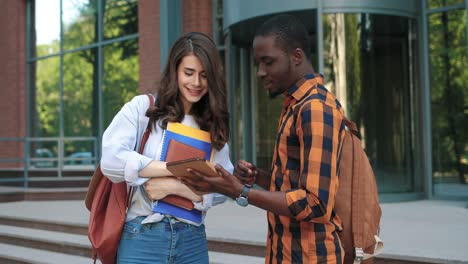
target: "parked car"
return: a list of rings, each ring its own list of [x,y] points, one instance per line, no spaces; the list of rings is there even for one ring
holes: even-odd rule
[[[93,160],[93,156],[91,152],[75,152],[68,156],[65,162],[63,163],[66,165],[92,165],[94,164]]]
[[[52,158],[54,158],[54,155],[51,150],[50,150],[46,148],[39,148],[34,151],[34,156],[30,158],[32,159],[31,162],[32,166],[39,168],[51,168],[56,166],[56,162],[53,161]],[[35,160],[35,158],[50,158],[52,159],[50,160]]]

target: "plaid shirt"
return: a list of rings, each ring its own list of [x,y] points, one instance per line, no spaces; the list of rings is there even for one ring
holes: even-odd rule
[[[287,203],[292,217],[268,213],[268,231],[266,263],[341,263],[344,255],[336,230],[342,230],[341,221],[335,214],[333,210],[335,195],[338,189],[338,171],[341,146],[344,136],[343,109],[335,97],[324,88],[322,75],[308,74],[287,91],[280,120],[272,164],[270,191],[277,191],[286,192]]]

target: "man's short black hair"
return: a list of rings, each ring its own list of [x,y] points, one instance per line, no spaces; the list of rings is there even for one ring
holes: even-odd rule
[[[282,15],[277,15],[265,21],[255,33],[255,37],[260,36],[269,36],[274,35],[276,38],[278,44],[285,49],[286,52],[290,52],[296,48],[301,48],[305,53],[308,59],[310,56],[310,45],[308,33],[306,28],[304,24],[296,17],[291,15],[285,14],[280,14]]]

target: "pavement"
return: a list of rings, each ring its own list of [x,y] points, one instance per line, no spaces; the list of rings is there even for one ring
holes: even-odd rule
[[[468,202],[454,201],[422,200],[420,201],[381,204],[383,214],[381,224],[381,237],[385,244],[381,257],[388,259],[397,259],[430,263],[468,263]],[[264,245],[267,234],[266,212],[253,206],[242,208],[229,199],[225,204],[210,209],[206,219],[207,237],[220,241],[237,242],[253,245]],[[0,203],[0,216],[7,216],[85,225],[87,224],[89,214],[84,205],[83,201],[22,201],[20,202]]]

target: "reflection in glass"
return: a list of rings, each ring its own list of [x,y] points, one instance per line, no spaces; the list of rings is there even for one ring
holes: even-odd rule
[[[466,27],[466,10],[456,10],[448,12],[438,13],[430,15],[428,20],[429,36],[429,46],[432,117],[432,160],[434,191],[436,195],[461,195],[454,190],[456,184],[468,184],[468,133],[468,107],[468,57]],[[465,188],[464,195],[468,195]]]
[[[43,1],[33,1],[31,5],[34,11],[32,13],[34,17],[30,20],[35,22],[32,29],[34,31],[31,35],[32,39],[31,41],[36,44],[37,53],[37,57],[39,57],[59,52],[60,26],[60,0],[50,0],[46,3]],[[34,51],[32,56],[35,56]]]
[[[117,0],[108,0],[103,2],[105,3],[104,10],[103,18],[104,28],[104,39],[110,39],[127,35],[134,34],[138,32],[138,0],[129,0],[125,1]],[[138,48],[135,44],[134,49]]]
[[[324,58],[326,87],[336,94],[346,111],[348,117],[356,123],[362,136],[362,142],[375,172],[378,183],[379,192],[405,192],[416,191],[413,177],[414,132],[412,128],[415,80],[414,76],[415,70],[414,64],[415,56],[414,20],[392,16],[365,14],[328,14],[323,16],[324,34]]]
[[[271,167],[272,158],[274,150],[280,115],[284,96],[280,95],[275,98],[271,98],[268,93],[263,87],[262,83],[256,76],[258,68],[253,65],[252,66],[251,76],[253,85],[251,89],[255,89],[255,103],[253,109],[254,108],[256,132],[255,136],[256,148],[256,164],[258,167],[269,171]],[[297,16],[307,25],[307,27],[309,34],[311,53],[310,59],[313,67],[318,68],[317,44],[316,25],[315,23],[317,14],[316,10],[310,10],[310,12],[297,12],[293,14]]]
[[[60,101],[59,84],[59,57],[52,57],[47,59],[37,61],[35,65],[35,79],[33,85],[35,85],[35,89],[33,89],[36,94],[36,105],[31,107],[34,113],[32,128],[31,130],[34,137],[54,137],[59,136],[59,105]]]
[[[126,102],[130,101],[138,92],[138,79],[139,73],[138,50],[133,50],[133,53],[129,53],[127,47],[132,46],[138,47],[138,40],[136,39],[120,42],[105,46],[104,53],[103,98],[106,98],[103,101],[103,112],[104,120],[103,127],[106,128],[109,124],[114,116]]]
[[[98,29],[97,18],[97,1],[81,0],[63,0],[63,41],[64,49],[68,50],[91,44],[98,41],[97,36]]]
[[[244,151],[242,143],[244,138],[243,131],[243,122],[246,122],[242,118],[242,104],[248,102],[242,102],[241,93],[241,71],[240,67],[242,67],[240,64],[240,48],[235,47],[233,46],[228,52],[232,54],[228,54],[230,61],[229,60],[230,65],[233,69],[232,73],[229,78],[231,78],[234,87],[229,88],[232,93],[231,96],[233,97],[232,102],[233,106],[230,108],[234,111],[231,113],[233,121],[231,130],[232,128],[231,142],[230,147],[236,155],[232,160],[244,158]]]
[[[81,140],[75,138],[72,140],[64,140],[64,151],[63,155],[64,159],[63,163],[65,167],[72,168],[78,168],[83,169],[85,168],[94,169],[94,165],[96,164],[96,150],[95,140],[90,139],[86,138]]]
[[[428,8],[432,9],[433,8],[439,8],[447,6],[459,4],[463,4],[464,2],[464,0],[426,0]]]
[[[272,159],[276,137],[282,105],[283,97],[282,95],[278,96],[274,99],[269,96],[268,92],[264,89],[261,81],[256,76],[257,67],[254,67],[252,74],[256,80],[256,95],[257,99],[256,106],[256,136],[256,147],[257,167],[270,171]]]
[[[75,136],[88,136],[97,135],[97,120],[98,116],[94,114],[92,107],[92,91],[98,86],[97,73],[98,69],[97,63],[96,48],[75,52],[64,55],[63,76],[63,103],[64,125],[64,136],[68,137]]]

